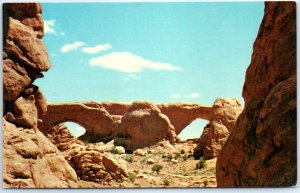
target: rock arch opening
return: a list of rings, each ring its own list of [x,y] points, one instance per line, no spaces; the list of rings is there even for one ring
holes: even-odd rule
[[[86,129],[80,125],[76,123],[72,122],[64,122],[63,124],[68,128],[70,133],[75,137],[78,138],[86,133]]]
[[[205,126],[209,123],[209,121],[202,119],[198,119],[200,118],[196,119],[191,123],[183,129],[183,131],[177,136],[182,140],[192,139],[195,138],[199,138],[201,135]]]

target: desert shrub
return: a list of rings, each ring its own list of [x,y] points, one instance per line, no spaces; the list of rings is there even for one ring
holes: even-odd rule
[[[167,158],[170,162],[173,158],[173,155],[169,153],[167,156]]]
[[[164,179],[163,182],[165,186],[169,186],[170,185],[170,181],[168,179]]]
[[[176,159],[180,158],[180,152],[176,152],[175,154],[174,152],[174,158]]]
[[[119,154],[119,150],[114,146],[111,150],[111,153],[115,154]]]
[[[167,155],[163,154],[162,153],[162,158],[167,158]]]
[[[145,164],[146,162],[146,158],[142,158],[144,159],[140,160],[140,164]]]
[[[208,183],[208,182],[209,181],[205,180],[204,180],[203,184],[204,182],[204,187],[207,187]]]
[[[182,157],[182,158],[185,162],[188,158],[188,154],[184,154]]]
[[[202,156],[199,160],[199,161],[196,165],[196,169],[202,169],[206,166],[206,162],[203,158]]]
[[[158,175],[159,171],[163,168],[163,166],[159,164],[155,164],[152,168],[152,172],[153,171],[157,172]]]
[[[132,173],[131,174],[130,172],[128,177],[131,182],[134,183],[136,178],[136,174]]]
[[[185,154],[185,150],[183,149],[181,149],[180,153],[183,154]]]
[[[133,161],[133,156],[128,154],[127,154],[125,158],[126,161],[132,163]]]
[[[83,142],[85,145],[89,144],[89,141],[88,140],[84,140]]]

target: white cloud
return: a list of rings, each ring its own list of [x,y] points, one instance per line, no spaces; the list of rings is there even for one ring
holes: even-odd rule
[[[195,92],[196,93],[192,93],[187,96],[187,98],[199,98],[200,96],[200,94]]]
[[[89,64],[94,67],[98,66],[103,68],[105,69],[109,69],[118,71],[126,73],[135,73],[143,71],[146,69],[156,70],[171,71],[177,71],[181,69],[180,67],[171,64],[158,62],[154,62],[132,54],[128,52],[114,52],[103,56],[97,57],[90,59]]]
[[[125,78],[123,79],[125,80],[127,80],[136,79],[134,80],[139,79],[141,78],[135,74],[127,74],[129,75]]]
[[[169,96],[172,98],[180,98],[182,96],[178,93],[174,93]]]
[[[64,32],[60,32],[61,37],[62,36],[65,36],[65,33]]]
[[[56,33],[55,28],[54,30],[56,21],[53,19],[49,19],[51,20],[44,20],[44,33],[47,33],[52,34]]]
[[[67,45],[62,46],[60,51],[61,53],[65,53],[79,49],[81,46],[85,45],[85,43],[80,41],[76,41],[76,42],[69,44],[65,44]]]
[[[133,79],[139,79],[139,77],[135,74],[130,74],[127,76]]]
[[[100,44],[98,45],[97,45],[93,47],[86,47],[82,48],[82,50],[84,53],[93,54],[94,54],[104,51],[111,49],[113,47],[109,44]]]

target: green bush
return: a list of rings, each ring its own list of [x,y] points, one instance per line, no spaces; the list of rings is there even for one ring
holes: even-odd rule
[[[196,169],[202,169],[206,166],[206,162],[203,158],[202,156],[199,160],[199,161],[196,165]]]
[[[185,162],[188,158],[188,154],[184,154],[182,157],[182,158]]]
[[[168,179],[164,179],[163,183],[164,183],[165,186],[169,186],[170,185],[170,181]]]
[[[173,158],[173,155],[172,154],[168,154],[167,157],[167,158],[170,162]]]
[[[175,154],[174,152],[174,158],[176,159],[180,158],[180,152],[176,152]]]
[[[204,180],[203,184],[204,182],[204,187],[207,187],[208,183],[208,182],[209,181],[205,180]]]
[[[85,145],[89,144],[89,141],[88,140],[84,140],[83,142]]]
[[[133,156],[128,154],[127,154],[125,158],[126,161],[132,163],[133,161]]]
[[[111,153],[115,154],[119,154],[119,150],[114,146],[111,150]]]
[[[134,183],[136,178],[136,174],[132,173],[131,174],[130,172],[128,177],[131,182]]]
[[[158,175],[159,171],[163,168],[163,166],[159,164],[155,164],[152,168],[152,172],[153,171],[157,172]]]

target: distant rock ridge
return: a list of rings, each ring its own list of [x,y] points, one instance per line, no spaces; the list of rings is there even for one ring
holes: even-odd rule
[[[212,129],[213,132],[219,132],[220,128],[226,127],[223,131],[225,136],[218,135],[214,135],[215,144],[219,147],[211,146],[211,145],[213,142],[203,141],[201,146],[206,147],[210,145],[210,153],[205,153],[208,158],[216,157],[222,146],[227,138],[237,116],[242,108],[238,101],[234,99],[218,99],[219,102],[215,102],[213,107],[189,103],[178,103],[156,104],[145,101],[137,101],[130,104],[118,102],[92,102],[54,103],[49,103],[47,113],[41,117],[43,121],[39,125],[39,129],[45,134],[56,125],[68,121],[72,121],[82,126],[86,129],[86,133],[78,138],[84,141],[95,142],[107,142],[114,139],[117,144],[125,147],[129,151],[155,144],[163,139],[167,139],[172,143],[177,140],[176,137],[181,131],[196,119],[201,119],[210,120],[215,125],[213,121],[218,121],[219,125],[218,129]],[[223,111],[216,108],[218,103],[220,104]],[[231,110],[226,104],[232,105]],[[228,110],[230,112],[223,112]]]
[[[217,181],[218,187],[274,187],[291,186],[296,185],[297,179],[297,109],[296,84],[297,80],[296,75],[296,2],[265,2],[265,13],[256,39],[254,45],[251,63],[247,70],[243,91],[243,95],[245,102],[245,108],[239,117],[233,130],[225,144],[217,160]]]

